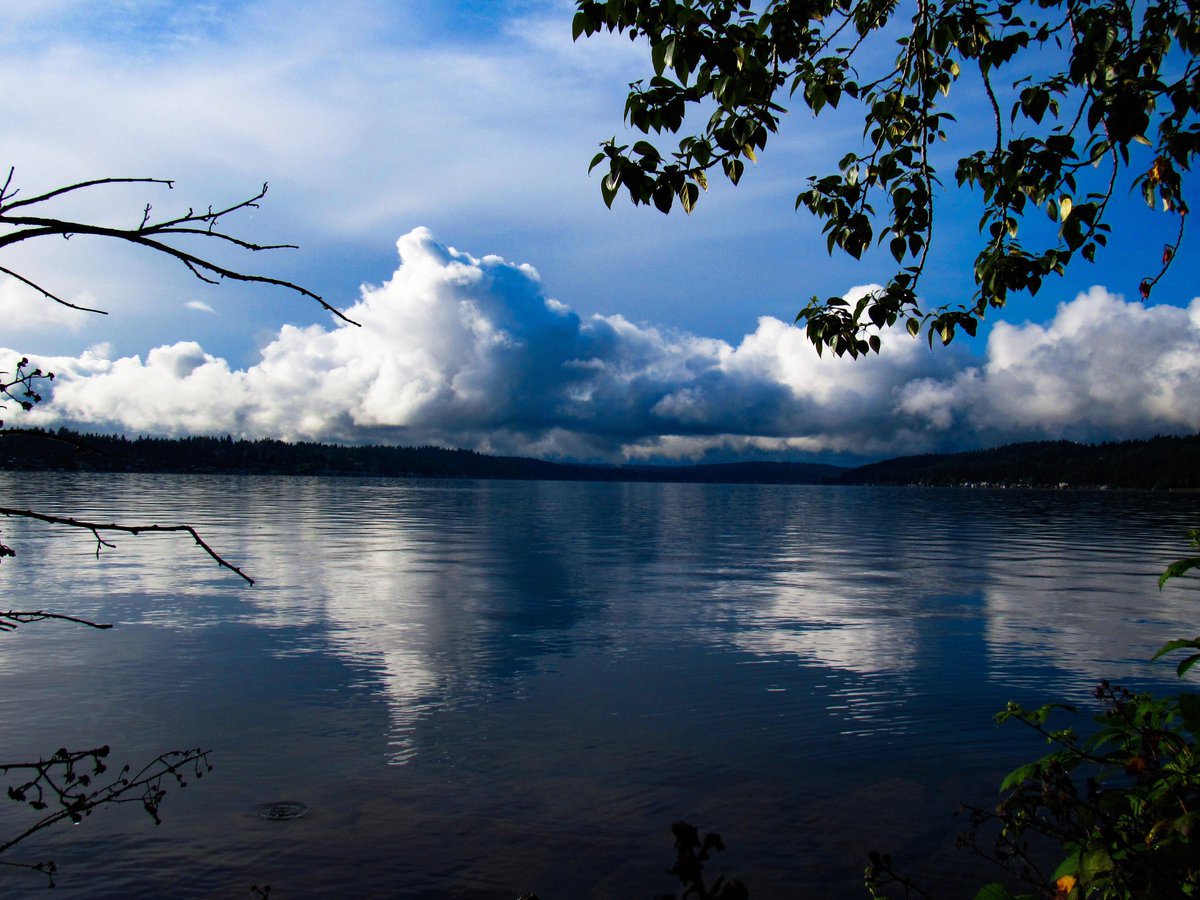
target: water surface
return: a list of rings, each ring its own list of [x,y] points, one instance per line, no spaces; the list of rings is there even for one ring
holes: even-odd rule
[[[754,899],[857,896],[867,849],[888,849],[917,880],[959,896],[989,874],[953,848],[960,801],[988,805],[1003,772],[1042,749],[1017,726],[995,727],[990,716],[1010,698],[1032,703],[1064,698],[1083,703],[1101,676],[1139,687],[1171,686],[1171,666],[1145,662],[1163,640],[1195,632],[1197,589],[1185,581],[1159,592],[1155,576],[1185,550],[1183,533],[1200,518],[1195,495],[696,485],[20,474],[0,476],[5,503],[107,521],[195,523],[213,546],[259,580],[253,588],[216,566],[183,536],[120,536],[99,555],[88,533],[0,520],[19,556],[0,565],[7,606],[53,609],[116,623],[108,633],[40,623],[0,637],[0,758],[18,759],[108,742],[115,760],[140,763],[171,747],[211,747],[212,775],[167,798],[160,827],[134,806],[107,810],[24,843],[12,858],[57,860],[61,871],[55,896],[248,897],[250,883],[271,883],[273,897],[335,896],[510,898],[533,889],[544,899],[650,897],[672,890],[670,822],[682,818],[723,834],[730,847],[712,866],[747,881]],[[261,820],[255,807],[278,800],[305,801],[312,813],[289,823]],[[44,895],[36,875],[0,870],[5,896]],[[13,833],[26,813],[0,805],[0,828]]]

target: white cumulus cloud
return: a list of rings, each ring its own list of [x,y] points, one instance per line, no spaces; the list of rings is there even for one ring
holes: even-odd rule
[[[114,360],[103,346],[75,358],[27,356],[58,374],[46,401],[28,416],[30,423],[172,435],[195,433],[348,442],[433,443],[550,457],[622,459],[813,453],[883,456],[1043,437],[1115,438],[1200,430],[1200,298],[1187,308],[1141,306],[1096,288],[1059,307],[1048,324],[995,325],[983,359],[929,346],[898,332],[885,338],[882,353],[857,360],[817,356],[800,329],[768,316],[736,344],[604,315],[582,317],[547,294],[536,269],[492,256],[475,257],[440,243],[428,230],[419,228],[398,239],[400,264],[388,282],[362,288],[359,300],[346,312],[362,325],[281,327],[254,365],[237,370],[189,340]]]
[[[902,403],[903,411],[945,435],[958,430],[984,441],[1051,438],[1090,440],[1200,431],[1200,297],[1185,308],[1128,302],[1098,286],[1061,305],[1047,324],[996,324],[991,331],[984,364],[966,369],[951,380],[926,379],[910,386]]]

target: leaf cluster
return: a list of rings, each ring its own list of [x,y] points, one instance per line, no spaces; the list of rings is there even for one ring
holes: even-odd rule
[[[677,821],[671,825],[677,859],[668,874],[675,876],[683,886],[681,897],[699,900],[747,900],[749,893],[745,886],[736,879],[726,879],[723,875],[717,877],[711,887],[706,886],[703,868],[713,852],[725,851],[725,845],[719,834],[712,832],[701,835],[695,826],[683,821]]]
[[[1090,735],[1082,739],[1072,727],[1052,727],[1051,718],[1074,709],[1058,703],[1031,710],[1012,703],[997,716],[999,722],[1017,720],[1041,734],[1054,748],[1050,753],[1011,772],[1000,785],[1003,797],[993,814],[973,810],[973,829],[991,821],[1000,827],[990,854],[1034,890],[1019,897],[1102,898],[1177,898],[1200,896],[1200,754],[1196,751],[1200,730],[1200,694],[1185,692],[1166,698],[1134,693],[1104,680],[1094,693],[1104,706]],[[1031,849],[1030,837],[1052,840],[1063,855],[1051,873],[1040,867]],[[979,900],[1012,900],[1016,896],[996,883],[979,892]],[[966,836],[966,843],[977,848],[974,830]]]
[[[96,808],[112,804],[139,803],[157,825],[161,822],[159,812],[170,782],[183,789],[191,778],[199,779],[212,770],[207,751],[199,748],[170,751],[160,755],[135,772],[130,765],[123,766],[115,776],[106,777],[110,747],[104,746],[82,750],[61,748],[48,758],[32,762],[0,764],[0,776],[17,776],[7,787],[8,799],[25,804],[40,816],[18,834],[0,842],[0,855],[35,833],[63,821],[78,824]],[[0,857],[0,865],[34,870],[46,875],[51,887],[57,868],[52,861],[33,863],[14,862]]]
[[[794,201],[822,221],[827,248],[856,258],[883,244],[898,267],[883,287],[857,303],[814,296],[798,315],[815,347],[853,356],[880,350],[879,331],[896,325],[948,344],[960,329],[971,335],[989,309],[1003,307],[1015,294],[1033,294],[1077,257],[1091,261],[1110,239],[1110,203],[1122,174],[1147,203],[1179,218],[1156,271],[1138,284],[1145,299],[1179,251],[1187,209],[1184,180],[1200,147],[1200,10],[1194,0],[1162,0],[1136,5],[1123,0],[776,0],[578,0],[573,23],[574,38],[609,30],[648,43],[654,75],[630,85],[624,113],[629,125],[648,136],[684,132],[676,149],[665,152],[651,140],[603,143],[590,168],[605,167],[601,195],[609,206],[619,193],[668,213],[676,200],[690,214],[715,171],[735,184],[778,130],[790,104],[817,116],[843,105],[855,105],[863,125],[863,148],[844,155],[832,173],[811,176]],[[983,146],[961,146],[953,172],[955,185],[976,190],[980,199],[980,245],[972,268],[976,292],[970,302],[926,309],[918,299],[918,285],[927,267],[943,180],[933,150],[954,132],[948,97],[967,74],[991,111],[991,139]],[[1023,223],[1036,210],[1044,210],[1057,228],[1049,241]],[[710,111],[708,121],[694,129],[686,116],[692,108]]]
[[[0,400],[9,400],[14,402],[24,411],[29,411],[43,399],[38,387],[40,381],[53,381],[55,377],[53,372],[44,372],[39,368],[35,367],[31,369],[29,359],[23,356],[15,365],[12,373],[0,371]],[[0,401],[0,409],[6,408],[6,404]],[[0,419],[0,427],[4,424]]]

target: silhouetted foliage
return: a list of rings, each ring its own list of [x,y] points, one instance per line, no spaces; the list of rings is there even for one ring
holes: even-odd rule
[[[625,110],[626,123],[650,137],[628,145],[606,140],[590,165],[606,171],[599,188],[607,205],[619,194],[667,213],[677,199],[689,214],[718,173],[737,185],[793,106],[817,117],[837,107],[861,123],[863,139],[842,156],[835,171],[810,177],[794,201],[822,222],[827,248],[857,259],[876,245],[885,246],[897,268],[886,284],[852,304],[841,297],[813,298],[798,315],[815,347],[853,356],[879,350],[881,330],[896,324],[948,343],[959,328],[973,335],[986,312],[1025,292],[1031,296],[1078,258],[1091,261],[1110,239],[1113,197],[1130,190],[1175,219],[1163,229],[1164,250],[1148,260],[1138,290],[1146,299],[1180,251],[1188,209],[1183,181],[1200,149],[1200,17],[1194,0],[1156,0],[1140,5],[1121,0],[914,0],[577,0],[573,37],[609,31],[644,40],[653,77],[630,84]],[[977,204],[979,239],[972,273],[977,291],[970,301],[930,309],[918,293],[935,237],[936,212],[947,191],[942,172],[950,168],[964,201]],[[965,87],[980,96],[986,129],[957,129],[951,104]],[[675,150],[656,147],[652,134],[683,134]]]
[[[701,837],[696,827],[684,821],[677,821],[670,827],[675,840],[676,861],[668,873],[678,878],[683,886],[681,900],[694,897],[698,900],[748,900],[749,891],[738,879],[727,879],[722,875],[717,877],[710,888],[705,885],[704,868],[712,853],[726,850],[720,834],[710,832]],[[673,900],[668,894],[663,900]]]
[[[156,824],[160,824],[159,809],[167,793],[166,783],[173,782],[180,788],[187,787],[189,775],[197,780],[213,768],[208,761],[208,752],[199,748],[170,751],[159,756],[135,772],[127,764],[114,776],[106,777],[110,748],[106,746],[79,751],[60,748],[48,759],[22,763],[0,763],[0,774],[10,779],[7,789],[9,799],[27,805],[38,817],[20,832],[0,842],[0,855],[36,833],[62,821],[78,824],[100,806],[139,803]],[[57,865],[52,861],[29,863],[0,859],[0,866],[34,870],[47,876],[49,886],[53,887]]]
[[[969,808],[971,828],[961,839],[962,845],[999,863],[1026,892],[1017,895],[997,882],[986,887],[977,896],[994,900],[1035,900],[1039,898],[1126,900],[1180,900],[1200,894],[1200,858],[1195,841],[1200,832],[1200,754],[1196,753],[1200,729],[1200,694],[1185,691],[1165,699],[1131,691],[1103,680],[1094,693],[1103,708],[1084,737],[1070,727],[1051,727],[1051,716],[1076,712],[1066,704],[1049,704],[1033,711],[1012,702],[996,719],[1020,721],[1041,735],[1053,749],[1048,755],[1013,770],[1001,784],[1002,801],[992,810]]]

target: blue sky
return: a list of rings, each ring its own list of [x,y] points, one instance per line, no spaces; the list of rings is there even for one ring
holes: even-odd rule
[[[361,330],[337,326],[317,306],[282,292],[227,284],[211,289],[167,261],[85,240],[32,242],[6,251],[5,263],[62,294],[111,311],[104,318],[58,310],[15,283],[0,283],[1,345],[60,372],[51,398],[27,421],[142,433],[222,433],[302,439],[462,445],[493,451],[588,459],[704,459],[762,455],[842,461],[1038,438],[1105,439],[1200,430],[1200,290],[1195,251],[1183,253],[1146,308],[1135,302],[1139,279],[1152,272],[1175,223],[1122,196],[1114,250],[991,319],[980,338],[943,351],[895,335],[880,357],[858,363],[818,358],[788,324],[809,295],[846,295],[889,275],[887,254],[857,262],[828,256],[817,223],[792,209],[795,192],[857,141],[859,125],[795,112],[737,189],[716,182],[692,217],[603,203],[586,167],[600,139],[620,133],[625,84],[646,74],[645,50],[616,37],[570,42],[570,2],[345,2],[331,16],[326,3],[30,0],[7,12],[0,48],[5,159],[26,194],[105,174],[175,178],[175,191],[115,187],[62,211],[116,221],[136,220],[148,201],[161,213],[239,200],[271,182],[264,206],[230,225],[250,240],[298,243],[301,249],[243,260],[242,266],[303,283],[364,320]],[[938,252],[924,289],[931,304],[969,296],[976,212],[963,196],[943,204]],[[969,85],[962,85],[959,113],[964,134],[981,129]]]

